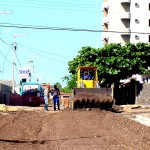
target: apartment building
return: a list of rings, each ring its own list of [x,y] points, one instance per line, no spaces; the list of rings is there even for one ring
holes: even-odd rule
[[[103,3],[102,10],[104,14],[102,21],[102,24],[104,28],[104,32],[102,34],[102,41],[104,42],[104,46],[105,44],[116,43],[120,43],[125,44],[126,42],[130,42],[134,43],[143,42],[147,43],[150,42],[150,0],[104,0]]]

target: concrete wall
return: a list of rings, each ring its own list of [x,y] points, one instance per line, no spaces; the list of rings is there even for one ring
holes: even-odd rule
[[[8,80],[0,80],[0,104],[4,104],[9,105],[10,103],[10,96],[12,88],[12,81]]]
[[[0,104],[3,104],[10,105],[10,93],[4,92],[0,92]]]
[[[0,80],[0,92],[8,92],[12,91],[12,81],[8,80]]]
[[[145,105],[150,105],[150,84],[148,83],[142,83],[144,84],[140,84],[142,85],[140,90],[137,96],[136,103],[136,104]]]
[[[12,81],[10,80],[0,80],[0,104],[3,104],[10,105],[10,100],[12,88]]]

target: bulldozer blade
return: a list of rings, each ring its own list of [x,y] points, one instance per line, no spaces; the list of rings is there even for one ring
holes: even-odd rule
[[[112,106],[114,102],[113,99],[112,89],[110,88],[74,88],[74,92],[72,100],[72,109],[90,108],[94,108],[107,109],[111,109]]]

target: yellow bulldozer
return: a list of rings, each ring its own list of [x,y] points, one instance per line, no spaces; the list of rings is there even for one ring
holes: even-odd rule
[[[73,109],[90,108],[110,109],[111,109],[112,106],[114,102],[113,99],[113,92],[112,88],[104,88],[100,87],[99,81],[98,78],[98,72],[97,67],[93,66],[81,66],[77,68],[77,88],[76,86],[73,90],[73,97],[71,103],[71,108]]]

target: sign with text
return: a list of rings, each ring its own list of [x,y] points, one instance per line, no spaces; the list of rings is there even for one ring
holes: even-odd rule
[[[19,78],[21,79],[25,79],[29,78],[30,74],[31,74],[30,69],[29,67],[20,67],[19,70]]]

